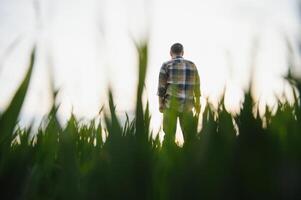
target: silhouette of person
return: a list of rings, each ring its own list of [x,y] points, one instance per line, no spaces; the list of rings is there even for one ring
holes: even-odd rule
[[[174,144],[177,124],[177,119],[179,119],[180,125],[184,138],[184,142],[188,141],[190,132],[191,124],[193,120],[193,107],[198,115],[200,111],[200,81],[198,71],[196,65],[192,62],[183,58],[184,52],[183,44],[176,43],[171,46],[170,51],[171,60],[164,62],[160,70],[159,77],[158,90],[157,94],[159,97],[159,110],[163,115],[163,130],[165,134],[163,144]]]

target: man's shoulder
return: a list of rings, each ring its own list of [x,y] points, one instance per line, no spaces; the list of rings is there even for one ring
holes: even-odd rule
[[[164,62],[163,63],[162,65],[164,66],[167,66],[173,63],[175,61],[173,60],[169,60]]]
[[[195,64],[195,63],[190,60],[182,58],[180,59],[173,59],[163,62],[162,67],[162,68],[166,68],[165,69],[170,67],[174,65],[175,64],[180,63],[178,64],[182,63],[185,63],[192,68],[196,70],[197,70],[197,68]]]
[[[192,60],[183,59],[183,61],[191,65],[195,66],[194,62],[190,61]]]

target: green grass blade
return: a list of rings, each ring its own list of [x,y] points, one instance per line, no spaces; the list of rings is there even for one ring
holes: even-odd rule
[[[9,146],[12,140],[12,135],[15,127],[17,123],[18,117],[19,115],[27,93],[30,82],[31,77],[35,60],[35,47],[32,51],[30,59],[30,64],[27,72],[25,77],[14,96],[8,107],[1,117],[0,118],[0,144],[3,148],[3,145]]]

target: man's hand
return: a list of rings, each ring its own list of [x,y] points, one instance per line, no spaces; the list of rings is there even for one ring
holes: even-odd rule
[[[165,102],[163,98],[159,97],[159,109],[160,113],[163,113],[165,105]]]
[[[160,105],[159,108],[160,113],[163,113],[164,109],[164,106],[162,105]]]

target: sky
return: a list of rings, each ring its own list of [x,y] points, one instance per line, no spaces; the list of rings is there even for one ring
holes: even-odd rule
[[[108,87],[112,88],[118,113],[123,117],[125,112],[134,112],[137,77],[137,53],[133,41],[140,42],[147,39],[149,43],[149,57],[145,96],[149,100],[152,117],[152,127],[157,131],[161,123],[162,117],[158,110],[157,90],[158,74],[162,63],[170,59],[168,48],[177,41],[184,45],[186,59],[192,60],[197,66],[200,73],[202,97],[216,103],[222,92],[226,88],[226,102],[229,110],[237,111],[242,100],[244,91],[248,86],[253,73],[254,95],[263,104],[275,104],[275,95],[285,93],[290,96],[288,86],[281,78],[287,73],[287,49],[286,40],[290,41],[295,51],[295,70],[300,72],[300,59],[298,53],[298,46],[300,25],[297,0],[166,0],[0,0],[0,110],[4,110],[27,69],[30,51],[35,43],[37,50],[37,58],[30,88],[22,113],[21,121],[39,120],[50,110],[50,81],[52,76],[56,87],[59,91],[58,100],[60,104],[59,116],[64,121],[72,111],[80,118],[94,118],[103,104],[107,104]]]

